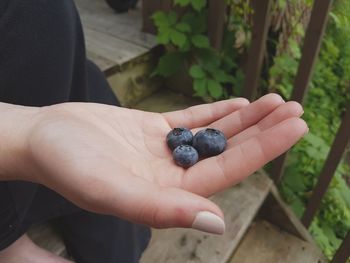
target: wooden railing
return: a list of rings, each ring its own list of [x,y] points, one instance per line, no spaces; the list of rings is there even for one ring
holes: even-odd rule
[[[296,77],[295,76],[293,92],[290,99],[303,103],[312,76],[315,63],[318,56],[325,30],[332,3],[332,0],[314,0],[311,16],[306,32],[300,61]],[[255,98],[258,87],[266,44],[271,15],[271,5],[273,0],[252,0],[252,5],[254,12],[252,34],[252,39],[245,71],[245,80],[243,96],[251,100]],[[316,214],[337,167],[343,155],[350,140],[350,102],[346,111],[343,115],[343,119],[337,134],[312,195],[307,205],[302,221],[305,227],[309,227],[312,220]],[[225,0],[209,0],[208,36],[213,47],[216,48],[220,47],[222,39],[224,24],[224,19],[226,12]],[[149,17],[153,10],[171,10],[171,0],[144,0],[144,31],[155,33],[153,25]],[[345,263],[350,255],[350,231],[333,258],[332,263]],[[289,153],[285,153],[273,161],[273,167],[271,175],[276,184],[280,183],[283,174],[285,161]]]

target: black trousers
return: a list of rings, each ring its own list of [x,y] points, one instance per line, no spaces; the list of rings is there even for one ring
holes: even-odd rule
[[[93,102],[115,105],[119,104],[101,71],[91,62],[86,59],[84,37],[78,13],[72,0],[0,0],[0,102],[31,106],[43,106],[70,101]],[[141,254],[147,245],[150,237],[150,230],[146,227],[133,224],[111,216],[99,215],[82,210],[56,193],[42,186],[27,182],[12,181],[10,182],[0,182],[0,250],[3,250],[24,234],[33,224],[53,220],[61,230],[68,251],[74,258],[77,263],[130,263],[137,262]]]

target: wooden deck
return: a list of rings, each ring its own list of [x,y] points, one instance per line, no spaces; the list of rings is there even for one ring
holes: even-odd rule
[[[109,72],[126,62],[138,57],[146,53],[156,45],[155,36],[142,32],[142,16],[140,8],[133,10],[128,13],[118,14],[107,5],[104,0],[74,0],[77,6],[83,26],[88,57],[94,61],[104,72]]]
[[[259,221],[253,222],[237,250],[234,254],[229,263],[276,263],[322,263],[322,256],[317,248],[311,244],[300,239],[288,233],[265,221],[257,220]]]

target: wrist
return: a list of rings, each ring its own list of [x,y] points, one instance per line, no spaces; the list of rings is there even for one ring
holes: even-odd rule
[[[33,121],[39,108],[19,106],[0,102],[0,177],[0,181],[20,180],[29,181],[35,181],[33,175],[30,170],[28,139],[31,128],[33,125]]]

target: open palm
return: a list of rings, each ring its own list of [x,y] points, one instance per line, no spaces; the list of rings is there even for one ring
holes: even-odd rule
[[[265,164],[290,148],[308,131],[304,121],[299,118],[303,112],[301,106],[294,102],[285,103],[278,95],[270,94],[250,104],[241,98],[192,107],[186,110],[159,114],[89,103],[66,103],[43,108],[35,116],[28,145],[31,163],[29,168],[37,181],[53,189],[81,207],[88,210],[118,216],[131,221],[155,227],[192,227],[214,233],[223,233],[223,227],[220,222],[223,217],[221,210],[206,197],[233,185],[244,179]],[[187,170],[175,165],[172,155],[165,142],[166,135],[173,127],[187,127],[194,131],[204,127],[211,127],[222,130],[228,138],[228,146],[224,153],[201,161]]]

